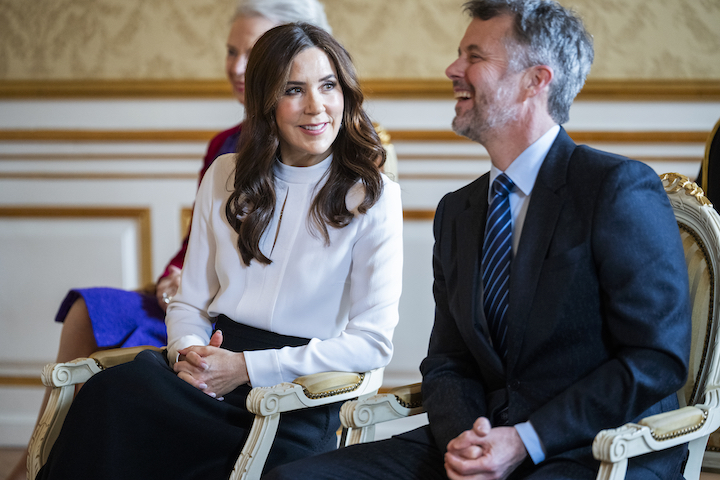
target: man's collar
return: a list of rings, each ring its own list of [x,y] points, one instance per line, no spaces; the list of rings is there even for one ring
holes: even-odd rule
[[[529,195],[532,190],[542,163],[560,131],[560,125],[554,125],[544,134],[537,140],[522,152],[510,165],[504,172],[513,182],[520,191],[525,195]],[[503,172],[492,165],[490,173],[490,186],[495,178]]]

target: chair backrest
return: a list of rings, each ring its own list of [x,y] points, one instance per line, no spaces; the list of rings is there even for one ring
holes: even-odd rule
[[[703,402],[708,387],[716,387],[720,378],[720,347],[716,346],[718,334],[718,320],[720,316],[720,295],[718,291],[717,276],[720,271],[720,216],[699,186],[683,175],[670,173],[660,175],[680,229],[688,270],[692,311],[692,337],[689,373],[687,382],[678,395],[681,406],[698,404]],[[711,435],[707,449],[720,451],[720,430]]]

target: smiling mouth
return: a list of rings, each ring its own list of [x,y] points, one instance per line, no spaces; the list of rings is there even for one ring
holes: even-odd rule
[[[321,123],[323,124],[309,125],[302,125],[300,126],[301,128],[310,132],[316,132],[320,131],[326,127],[327,123]]]
[[[459,100],[463,100],[472,98],[472,94],[468,91],[463,90],[459,90],[454,92],[454,98]]]

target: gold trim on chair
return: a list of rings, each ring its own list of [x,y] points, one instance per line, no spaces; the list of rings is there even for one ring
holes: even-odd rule
[[[686,434],[699,430],[705,423],[708,417],[708,413],[705,409],[700,413],[696,413],[697,409],[693,407],[687,407],[688,410],[692,410],[695,417],[699,416],[700,420],[696,420],[694,424],[671,430],[664,433],[658,433],[658,430],[662,431],[660,426],[652,426],[653,417],[649,417],[641,421],[639,424],[649,426],[651,429],[651,436],[657,441],[664,441],[679,437]],[[664,414],[661,414],[654,417],[659,417]]]
[[[314,377],[318,377],[324,374],[329,379],[314,385],[307,384],[308,377],[300,377],[295,379],[293,383],[303,386],[303,393],[310,399],[320,399],[355,391],[361,386],[365,378],[365,373],[350,373],[344,375],[352,377],[354,382],[344,385],[337,385],[338,382],[348,381],[341,372],[327,372],[323,374],[315,374]],[[334,383],[328,390],[325,386],[326,383]]]
[[[685,176],[677,173],[665,173],[660,176],[662,181],[667,181],[669,185],[664,188],[667,193],[673,193],[677,192],[681,189],[684,189],[687,195],[695,197],[701,205],[707,205],[712,207],[712,203],[710,201],[705,195],[704,190],[694,182]]]

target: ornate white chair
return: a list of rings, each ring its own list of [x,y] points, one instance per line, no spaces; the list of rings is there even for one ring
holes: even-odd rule
[[[678,392],[681,409],[645,418],[637,424],[628,424],[616,429],[600,431],[593,444],[593,455],[602,463],[597,479],[625,479],[628,459],[646,453],[667,449],[688,442],[690,453],[683,475],[687,480],[698,479],[708,438],[720,425],[720,364],[718,318],[720,314],[720,297],[716,289],[716,273],[720,267],[720,217],[697,184],[679,174],[665,174],[661,176],[677,219],[681,234],[689,273],[693,331],[689,376],[685,387]]]
[[[693,331],[689,376],[686,385],[678,393],[681,409],[646,418],[637,424],[628,424],[616,429],[601,431],[593,442],[593,455],[602,462],[597,478],[604,480],[615,480],[624,478],[629,458],[685,443],[689,443],[690,455],[683,474],[687,480],[698,479],[708,438],[720,425],[720,355],[718,323],[720,316],[720,296],[716,289],[715,274],[720,268],[720,217],[697,185],[680,174],[663,174],[661,178],[675,213],[682,239],[689,273]],[[392,390],[388,393],[345,403],[341,409],[342,426],[347,430],[345,444],[349,445],[373,440],[375,424],[423,412],[420,383]]]
[[[382,383],[383,369],[378,369],[363,373],[328,372],[296,378],[292,383],[283,383],[270,387],[253,388],[247,398],[246,406],[255,416],[249,436],[230,476],[231,480],[252,480],[259,479],[277,430],[281,413],[300,409],[313,407],[375,394]],[[48,404],[31,438],[27,463],[28,479],[34,479],[47,458],[59,433],[74,396],[76,385],[84,383],[93,375],[107,368],[130,361],[141,351],[147,349],[162,350],[156,347],[136,347],[115,349],[97,352],[90,357],[59,364],[49,364],[43,369],[42,378],[44,385],[52,388]]]

